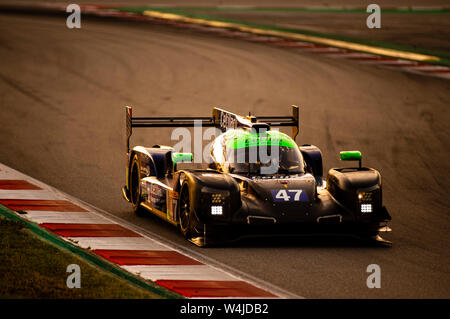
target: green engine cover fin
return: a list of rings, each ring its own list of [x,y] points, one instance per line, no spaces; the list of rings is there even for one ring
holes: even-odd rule
[[[193,154],[191,153],[184,153],[172,152],[172,159],[173,163],[188,162],[192,162],[193,160]]]

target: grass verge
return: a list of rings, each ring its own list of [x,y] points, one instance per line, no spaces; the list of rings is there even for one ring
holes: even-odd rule
[[[151,298],[180,299],[182,296],[152,282],[144,280],[125,271],[116,265],[87,250],[74,245],[42,228],[37,224],[22,218],[14,211],[0,204],[0,298],[137,298]],[[81,294],[73,293],[68,295],[60,293],[67,288],[66,281],[70,274],[65,272],[73,260],[79,261],[82,276],[92,281],[80,286],[87,289],[76,288]],[[60,276],[63,270],[62,286],[58,276],[56,286],[52,286],[56,273]],[[39,282],[40,277],[47,278]],[[64,259],[56,259],[55,255]],[[88,272],[83,272],[84,268]]]
[[[122,298],[162,298],[157,295],[102,270],[89,263],[77,256],[70,253],[43,240],[28,230],[22,222],[8,220],[0,217],[0,298]],[[67,266],[71,264],[79,264],[81,271],[81,288],[68,288],[66,284],[67,277],[71,274],[66,272]]]

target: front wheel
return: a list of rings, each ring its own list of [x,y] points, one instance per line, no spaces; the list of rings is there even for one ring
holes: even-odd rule
[[[182,190],[180,194],[179,217],[179,224],[180,230],[183,236],[188,239],[190,236],[191,222],[190,224],[191,218],[191,206],[189,190],[189,189],[186,183],[182,189]]]
[[[186,181],[181,190],[180,194],[178,219],[179,223],[179,227],[182,234],[186,239],[192,239],[201,236],[201,231],[200,233],[198,229],[199,221],[194,211],[193,198],[191,198],[190,189],[190,185]]]
[[[140,171],[139,160],[136,154],[133,158],[130,171],[130,198],[133,208],[134,212],[139,216],[144,216],[144,209],[140,206],[141,201],[141,197],[140,176]]]

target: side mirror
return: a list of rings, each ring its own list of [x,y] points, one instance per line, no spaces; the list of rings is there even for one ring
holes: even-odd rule
[[[340,154],[340,160],[345,161],[359,161],[359,168],[363,167],[362,166],[362,155],[360,151],[341,151]]]
[[[191,153],[181,153],[173,152],[172,155],[172,160],[174,164],[182,162],[188,162],[188,163],[193,161],[193,154]]]

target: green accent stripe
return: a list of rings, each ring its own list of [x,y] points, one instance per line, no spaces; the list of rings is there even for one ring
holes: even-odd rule
[[[64,240],[42,228],[37,224],[19,216],[12,210],[0,204],[0,214],[6,218],[15,221],[22,222],[30,231],[60,248],[67,250],[104,270],[130,282],[131,283],[167,299],[179,299],[184,297],[173,292],[169,291],[162,287],[151,282],[142,280],[127,272],[106,260],[86,250],[72,244]]]
[[[246,131],[237,130],[235,131],[230,131],[225,138],[227,147],[233,149],[239,149],[251,147],[256,147],[264,145],[269,146],[276,146],[294,148],[298,147],[296,143],[290,137],[283,133],[278,131],[268,131],[265,133],[254,133]]]
[[[283,139],[273,139],[249,138],[245,138],[247,139],[229,141],[227,144],[228,147],[234,149],[239,149],[252,147],[267,146],[276,146],[294,148],[294,147],[291,142]]]

